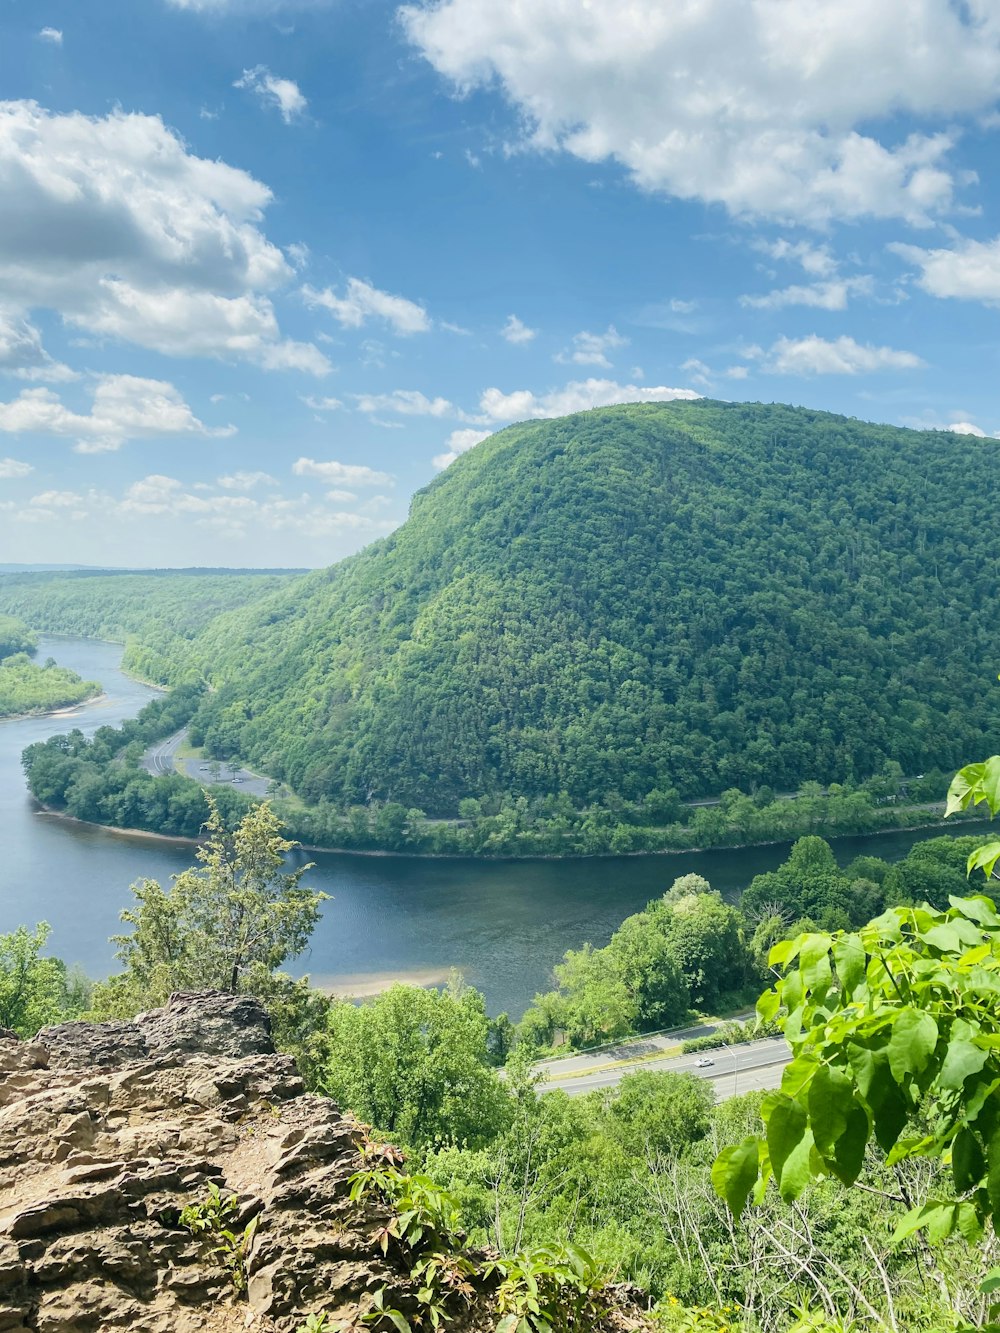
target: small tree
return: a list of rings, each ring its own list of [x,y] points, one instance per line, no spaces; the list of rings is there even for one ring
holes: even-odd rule
[[[86,1005],[86,985],[81,985],[79,978],[69,978],[62,960],[40,956],[50,933],[50,926],[43,921],[32,930],[22,926],[10,934],[0,935],[0,1027],[12,1030],[23,1038],[31,1037],[43,1026],[77,1016]]]
[[[266,803],[252,807],[232,832],[226,829],[216,803],[209,797],[208,842],[196,852],[201,865],[177,875],[169,891],[149,879],[131,886],[139,906],[122,912],[121,919],[133,927],[132,933],[112,938],[125,971],[98,989],[96,1008],[118,1013],[163,1002],[172,990],[214,988],[229,993],[249,992],[265,995],[272,991],[274,971],[306,948],[326,894],[301,887],[300,880],[311,864],[288,872],[284,858],[297,844],[281,836],[281,822]]]

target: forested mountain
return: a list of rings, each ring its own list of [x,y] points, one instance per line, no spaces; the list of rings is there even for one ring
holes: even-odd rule
[[[216,754],[240,753],[306,796],[348,803],[387,798],[437,814],[454,813],[462,797],[565,793],[576,806],[675,788],[685,796],[866,777],[892,758],[908,773],[954,764],[1000,724],[996,634],[998,558],[991,520],[1000,492],[996,444],[970,445],[945,432],[915,432],[786,406],[700,401],[615,407],[507,428],[460,458],[413,500],[409,519],[396,533],[332,568],[292,582],[209,625],[194,644],[197,661],[219,687],[203,705],[196,727]]]

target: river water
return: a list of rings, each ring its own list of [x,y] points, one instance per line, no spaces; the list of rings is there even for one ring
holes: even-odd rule
[[[721,892],[734,892],[787,858],[788,844],[657,856],[573,860],[485,861],[316,853],[308,882],[332,895],[297,972],[308,972],[316,982],[354,989],[390,976],[432,982],[455,967],[484,992],[491,1011],[519,1016],[537,991],[549,988],[551,968],[567,949],[588,941],[601,947],[625,916],[640,909],[681,874],[700,872]],[[28,795],[20,765],[21,751],[29,744],[75,726],[87,733],[135,715],[155,692],[120,673],[121,647],[90,640],[47,637],[40,642],[38,661],[48,656],[103,685],[105,697],[66,716],[0,721],[0,933],[45,919],[53,926],[49,950],[99,978],[115,967],[109,937],[119,927],[118,912],[130,902],[129,884],[144,876],[164,882],[193,862],[191,846],[69,822],[38,811]],[[862,852],[896,860],[928,830],[836,839],[833,846],[842,865]]]

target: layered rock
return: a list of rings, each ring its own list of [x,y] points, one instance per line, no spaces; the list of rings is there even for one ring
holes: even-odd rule
[[[181,1333],[255,1330],[259,1333],[295,1333],[309,1313],[328,1313],[330,1327],[358,1328],[378,1289],[386,1289],[386,1304],[413,1310],[414,1289],[405,1266],[377,1248],[372,1235],[389,1216],[370,1203],[362,1208],[349,1200],[349,1178],[360,1167],[359,1127],[328,1100],[307,1094],[291,1059],[275,1052],[264,1008],[251,998],[202,993],[172,996],[166,1007],[123,1023],[71,1023],[45,1029],[30,1043],[0,1029],[0,1333]],[[226,1224],[238,1242],[251,1219],[258,1219],[245,1263],[246,1290],[238,1290],[221,1256],[178,1221],[182,1208],[205,1202],[213,1184],[237,1204]],[[497,1318],[489,1293],[480,1291],[448,1326],[457,1333],[495,1329]],[[623,1313],[617,1326],[637,1326]]]
[[[354,1127],[325,1099],[308,1096],[290,1058],[275,1053],[265,1012],[254,999],[208,995],[174,995],[166,1007],[127,1023],[71,1023],[43,1030],[31,1044],[0,1035],[0,1333],[88,1333],[93,1330],[293,1329],[309,1309],[352,1312],[372,1282],[393,1281],[396,1275],[382,1271],[365,1234],[372,1226],[347,1200],[347,1179],[358,1164]],[[228,1225],[237,1233],[259,1214],[246,1296],[237,1293],[223,1264],[177,1220],[183,1206],[203,1202],[212,1183],[238,1199],[238,1211]]]

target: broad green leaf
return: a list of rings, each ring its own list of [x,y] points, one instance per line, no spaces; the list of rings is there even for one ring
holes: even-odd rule
[[[951,895],[948,902],[955,911],[985,927],[995,927],[1000,926],[1000,920],[991,901],[980,895],[971,896],[966,899]]]
[[[813,991],[825,991],[829,987],[832,977],[829,954],[831,942],[830,935],[814,933],[806,936],[799,951],[799,968],[804,987]]]
[[[926,931],[923,937],[925,943],[944,953],[958,953],[962,951],[963,942],[956,923],[946,923],[934,927]]]
[[[739,1144],[725,1148],[717,1157],[712,1167],[711,1176],[716,1193],[726,1202],[735,1219],[739,1218],[758,1180],[760,1167],[759,1141],[751,1136]]]
[[[860,937],[854,933],[837,938],[833,945],[833,953],[838,976],[844,991],[851,998],[865,981],[866,955]]]
[[[836,1144],[846,1127],[848,1116],[855,1106],[851,1081],[844,1073],[822,1063],[817,1069],[808,1087],[807,1101],[810,1125],[817,1148],[825,1160],[832,1155]]]
[[[783,1198],[790,1200],[798,1196],[811,1178],[809,1154],[813,1144],[812,1135],[809,1131],[805,1109],[801,1104],[783,1093],[769,1093],[762,1103],[761,1114],[766,1122],[768,1150],[772,1167]]]
[[[770,1022],[776,1014],[780,1006],[780,999],[775,989],[770,989],[762,994],[759,998],[756,1005],[756,1012],[759,1019],[763,1022]]]
[[[835,1174],[846,1185],[853,1184],[859,1175],[863,1166],[865,1150],[870,1134],[869,1118],[862,1108],[855,1105],[848,1114],[844,1130],[836,1143],[832,1166]]]
[[[971,875],[974,870],[982,869],[986,878],[990,878],[997,862],[1000,858],[1000,841],[994,840],[973,851],[967,859],[967,875]]]
[[[996,815],[1000,809],[1000,756],[995,755],[987,759],[983,766],[983,773],[978,785],[978,789],[987,803],[992,814]]]
[[[938,1042],[938,1029],[934,1018],[911,1007],[907,1007],[899,1011],[893,1023],[888,1049],[889,1064],[896,1083],[902,1083],[907,1075],[918,1075],[925,1069]]]
[[[954,1226],[967,1242],[971,1244],[976,1244],[981,1240],[983,1233],[983,1221],[972,1202],[966,1200],[957,1204],[954,1222]],[[932,1238],[934,1233],[929,1232]]]
[[[923,1228],[927,1228],[929,1237],[936,1239],[942,1239],[951,1233],[956,1223],[956,1205],[951,1202],[929,1202],[923,1205],[913,1208],[900,1220],[890,1241],[894,1245]]]
[[[957,1194],[964,1194],[978,1186],[982,1179],[986,1164],[981,1146],[975,1134],[964,1126],[955,1137],[952,1144],[952,1170]]]
[[[987,1146],[987,1173],[986,1184],[991,1214],[993,1218],[995,1232],[1000,1220],[1000,1130],[992,1136]]]
[[[937,1079],[938,1085],[944,1089],[961,1090],[967,1078],[973,1074],[980,1072],[988,1059],[988,1053],[963,1036],[953,1036],[948,1045],[943,1063]],[[952,1029],[959,1027],[956,1022]]]
[[[887,1051],[883,1048],[874,1051],[849,1042],[848,1057],[855,1074],[858,1090],[870,1109],[873,1129],[877,1141],[886,1153],[891,1150],[906,1124],[908,1117],[907,1102],[892,1076],[889,1065]]]
[[[778,942],[771,947],[768,957],[768,964],[773,967],[785,965],[796,957],[804,937],[800,936],[793,940],[783,940]]]
[[[971,802],[977,802],[983,797],[979,794],[985,770],[983,762],[964,766],[953,778],[947,794],[945,817],[965,809]]]

